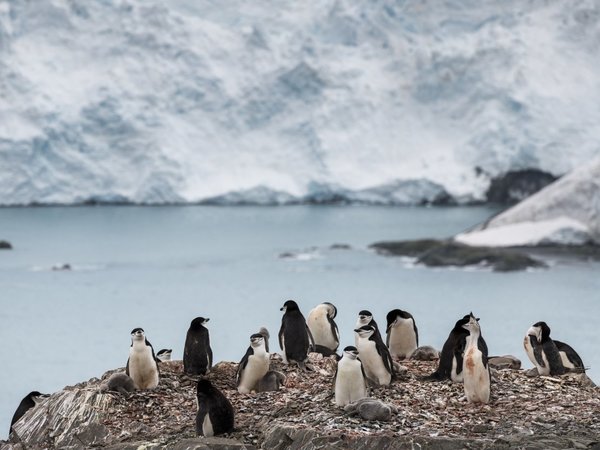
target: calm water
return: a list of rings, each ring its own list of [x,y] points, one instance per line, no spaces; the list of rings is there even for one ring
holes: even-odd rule
[[[502,274],[482,270],[424,269],[396,259],[378,256],[367,250],[367,245],[377,240],[451,236],[496,212],[486,207],[454,208],[300,207],[101,207],[0,209],[0,237],[11,241],[16,249],[0,252],[0,362],[0,438],[6,435],[13,412],[23,396],[31,390],[51,392],[125,364],[130,343],[130,330],[141,325],[156,349],[173,348],[173,358],[181,358],[187,326],[195,316],[208,316],[215,360],[239,360],[247,347],[249,335],[265,324],[275,337],[280,323],[280,307],[287,298],[296,299],[305,313],[317,303],[329,300],[338,306],[342,346],[353,344],[352,329],[359,309],[370,309],[382,325],[388,310],[398,307],[408,310],[416,317],[421,343],[441,347],[455,320],[472,310],[479,317],[491,354],[514,354],[531,367],[522,348],[522,335],[533,322],[547,320],[554,336],[573,345],[591,369],[588,373],[596,382],[600,382],[600,358],[597,322],[600,312],[600,263],[559,262],[549,270]],[[57,272],[49,269],[61,263],[70,263],[75,270]],[[329,250],[332,243],[350,243],[352,250]],[[297,258],[278,258],[282,252],[297,252]]]

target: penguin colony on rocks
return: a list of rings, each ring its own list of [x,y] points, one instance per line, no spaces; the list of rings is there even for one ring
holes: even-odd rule
[[[341,357],[336,353],[340,343],[340,335],[335,319],[338,309],[327,301],[310,310],[306,321],[296,301],[287,300],[281,308],[283,312],[278,338],[284,364],[297,364],[301,370],[313,370],[306,364],[309,351],[333,357],[338,361],[333,381],[332,397],[334,402],[348,413],[356,413],[366,420],[388,420],[395,408],[368,396],[372,387],[388,387],[397,375],[398,363],[393,360],[412,358],[426,360],[440,359],[435,372],[421,379],[428,381],[449,380],[463,384],[466,402],[487,404],[490,400],[490,371],[488,360],[496,357],[488,357],[488,348],[482,335],[479,320],[471,312],[456,322],[444,344],[441,353],[429,346],[419,347],[418,331],[414,317],[406,311],[395,309],[387,313],[386,343],[382,338],[372,313],[367,310],[360,311],[354,329],[355,345],[344,347]],[[197,377],[196,394],[198,407],[196,419],[196,434],[208,437],[231,432],[234,428],[234,410],[229,400],[206,378],[212,366],[213,357],[207,325],[209,318],[197,317],[191,323],[187,332],[183,354],[184,373]],[[156,355],[142,328],[134,328],[131,333],[131,343],[125,373],[115,373],[101,386],[101,391],[113,391],[126,395],[135,390],[155,389],[158,385],[160,377],[160,363],[171,359],[172,349],[162,349]],[[286,384],[285,374],[270,370],[269,331],[262,326],[257,333],[250,334],[248,347],[238,366],[236,384],[239,395],[248,395],[254,392],[276,391]],[[562,342],[550,339],[550,327],[544,322],[537,322],[527,330],[524,340],[525,351],[539,375],[561,375],[568,372],[585,372],[584,364],[573,348]],[[48,396],[35,391],[28,394],[20,403],[11,422],[11,428],[31,408]]]

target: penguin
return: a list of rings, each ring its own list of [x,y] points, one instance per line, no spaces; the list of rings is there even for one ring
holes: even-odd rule
[[[581,358],[577,353],[572,347],[565,343],[560,341],[554,340],[555,345],[557,346],[562,363],[565,368],[566,369],[572,372],[584,372],[585,368],[584,364]]]
[[[359,415],[361,419],[371,421],[375,420],[380,421],[388,421],[392,418],[392,414],[396,414],[399,410],[392,404],[387,404],[379,400],[372,398],[364,398],[356,402],[348,405],[344,407],[345,412],[350,415]]]
[[[280,310],[284,312],[279,333],[279,345],[283,352],[283,360],[285,364],[296,362],[300,368],[304,369],[308,354],[309,348],[313,342],[311,334],[304,317],[300,311],[296,302],[288,299]]]
[[[278,391],[285,382],[286,378],[284,374],[280,372],[276,371],[268,371],[264,376],[258,383],[258,391],[261,392],[274,391]]]
[[[113,391],[125,395],[129,394],[135,390],[135,385],[131,377],[125,373],[121,372],[112,374],[106,382],[101,385],[100,390],[102,392]]]
[[[258,332],[260,334],[263,336],[265,344],[265,349],[268,354],[269,352],[269,344],[270,334],[267,328],[265,327],[261,327]]]
[[[257,333],[250,336],[250,345],[239,364],[236,379],[238,392],[245,394],[254,391],[258,391],[258,385],[260,381],[266,374],[269,370],[270,362],[270,355],[266,351],[264,338],[262,334]]]
[[[387,338],[386,343],[390,351],[392,358],[404,359],[409,358],[418,347],[418,330],[413,316],[408,312],[398,309],[394,309],[387,314]]]
[[[340,338],[338,328],[334,320],[337,314],[337,310],[335,306],[327,301],[318,305],[309,312],[307,322],[308,327],[313,337],[315,346],[314,350],[327,356],[334,354],[339,346],[339,342]]]
[[[541,321],[534,324],[528,329],[523,342],[528,357],[537,369],[539,375],[561,375],[567,372],[562,362],[561,356],[555,343],[550,337],[550,328],[545,322]]]
[[[380,338],[378,339],[375,333],[375,328],[371,325],[366,325],[354,330],[358,336],[358,345],[357,347],[366,376],[372,382],[378,385],[385,386],[390,385],[393,373],[393,362],[388,349]]]
[[[197,397],[198,411],[196,417],[196,434],[199,436],[211,437],[217,435],[232,432],[234,428],[234,410],[228,399],[215,387],[211,383],[208,379],[201,378],[197,384]]]
[[[477,318],[471,313],[469,317],[469,322],[463,325],[463,328],[469,332],[466,341],[463,363],[463,383],[465,395],[469,403],[489,403],[490,395],[490,375],[488,363],[488,353],[486,345],[482,345],[485,341],[481,338],[481,332],[479,323]]]
[[[342,357],[337,365],[336,372],[334,378],[334,386],[335,404],[342,407],[368,396],[366,376],[361,362],[358,356],[358,350],[353,346],[348,346],[344,348]]]
[[[210,344],[209,330],[203,326],[211,319],[200,317],[193,319],[187,332],[183,357],[184,372],[193,375],[207,375],[212,367],[213,353]]]
[[[12,433],[13,425],[17,422],[22,418],[29,409],[33,408],[45,398],[50,396],[47,394],[43,394],[37,391],[33,391],[28,394],[22,399],[13,416],[10,424],[9,435],[11,431]]]
[[[355,327],[357,329],[363,326],[368,325],[372,325],[375,329],[375,335],[378,339],[382,340],[378,325],[375,321],[371,312],[367,310],[361,310],[358,315],[358,318]],[[358,346],[358,335],[355,334],[355,346]]]
[[[158,359],[162,362],[171,360],[172,350],[173,349],[161,349],[156,355]]]
[[[433,381],[441,381],[446,379],[450,379],[454,382],[463,382],[463,376],[462,372],[463,362],[463,354],[466,344],[466,338],[469,333],[462,327],[470,321],[470,315],[466,315],[456,322],[454,327],[451,331],[443,347],[440,355],[438,367],[435,372],[423,378],[424,380]],[[480,332],[481,346],[485,347],[487,355],[487,346]]]
[[[136,389],[153,389],[157,387],[159,382],[159,370],[156,357],[152,346],[145,336],[143,328],[136,328],[131,331],[132,342],[126,367],[126,373],[133,381]]]

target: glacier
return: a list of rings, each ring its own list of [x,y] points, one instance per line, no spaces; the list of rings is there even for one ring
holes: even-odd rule
[[[255,1],[61,0],[0,0],[0,205],[104,203],[158,204],[200,202],[220,204],[284,204],[304,201],[391,204],[435,204],[449,198],[459,203],[482,201],[491,178],[512,170],[535,168],[559,176],[590,160],[600,149],[600,3],[593,0],[497,0],[375,0]]]

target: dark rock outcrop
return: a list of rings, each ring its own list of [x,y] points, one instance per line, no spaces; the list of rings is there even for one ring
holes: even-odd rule
[[[469,246],[450,240],[423,239],[408,241],[390,241],[374,243],[370,247],[375,249],[379,253],[391,256],[403,256],[416,258],[416,262],[431,267],[455,266],[459,267],[474,266],[483,266],[490,267],[495,271],[501,272],[523,270],[530,267],[537,268],[547,267],[545,263],[528,255],[527,253],[514,249]]]
[[[516,171],[510,171],[499,177],[492,179],[489,187],[486,193],[486,198],[488,202],[504,204],[513,204],[519,202],[540,190],[555,181],[557,177],[549,173],[536,169],[527,169]]]
[[[0,240],[0,249],[11,249],[13,248],[11,243],[5,240]]]

